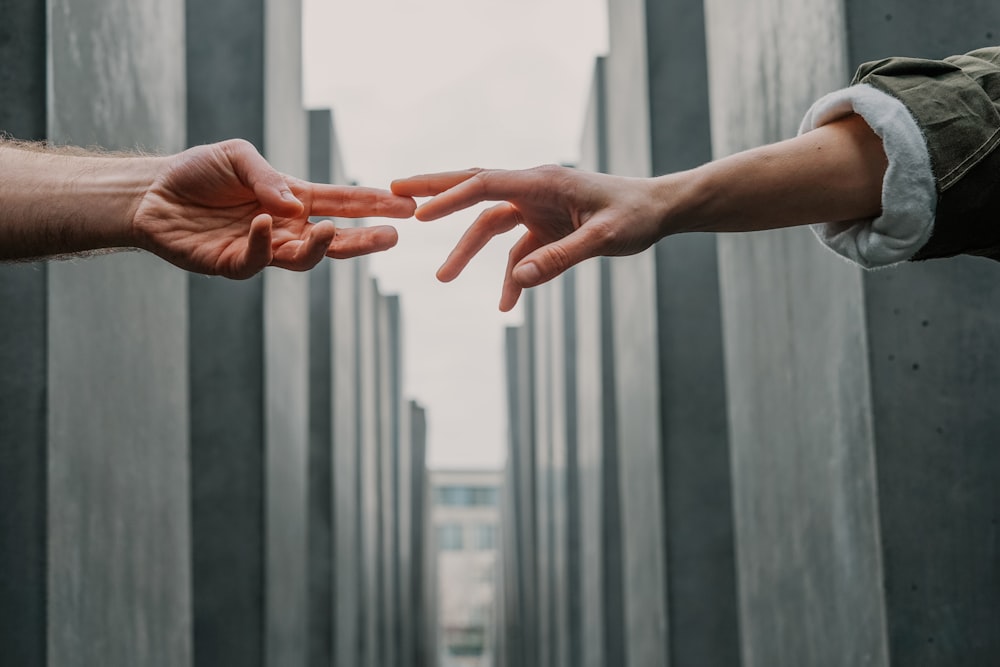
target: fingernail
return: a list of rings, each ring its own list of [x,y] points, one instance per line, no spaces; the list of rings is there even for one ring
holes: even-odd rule
[[[540,270],[535,263],[530,262],[517,267],[513,272],[513,278],[519,283],[524,286],[532,286],[540,280],[541,276]]]
[[[302,203],[289,191],[282,191],[282,198],[287,201],[297,203]]]

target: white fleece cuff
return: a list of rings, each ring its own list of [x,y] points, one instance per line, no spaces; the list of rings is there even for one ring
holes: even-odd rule
[[[889,164],[882,185],[882,215],[877,218],[815,224],[812,229],[822,243],[836,253],[853,261],[865,268],[876,268],[892,265],[909,259],[926,243],[932,232],[937,201],[935,183],[925,139],[917,123],[901,101],[866,84],[860,84],[831,93],[817,100],[807,112],[799,129],[800,134],[837,120],[853,112],[859,114],[882,140]]]

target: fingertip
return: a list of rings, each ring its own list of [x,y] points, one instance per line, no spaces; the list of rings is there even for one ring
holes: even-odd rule
[[[533,287],[542,282],[542,273],[537,264],[533,261],[519,263],[512,271],[512,277],[516,283],[525,288]]]
[[[389,188],[392,193],[398,196],[412,196],[407,186],[408,184],[408,179],[395,179],[390,184]]]
[[[414,217],[419,221],[426,222],[435,219],[427,213],[426,205],[421,205],[417,206],[414,212]]]
[[[375,233],[375,237],[380,246],[388,249],[396,246],[398,242],[398,232],[396,228],[388,225],[384,225],[373,228]]]
[[[457,277],[457,273],[448,269],[446,265],[444,265],[438,269],[435,275],[436,279],[440,282],[444,283],[448,283],[452,281]]]

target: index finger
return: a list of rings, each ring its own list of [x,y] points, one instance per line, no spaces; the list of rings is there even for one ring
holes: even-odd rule
[[[424,197],[437,195],[467,180],[483,170],[478,168],[472,168],[464,170],[415,175],[407,178],[394,180],[390,185],[392,192],[398,195],[413,197]]]
[[[386,190],[356,186],[349,186],[308,183],[307,186],[311,193],[311,208],[310,215],[352,218],[375,217],[398,218],[407,218],[413,215],[417,204],[409,197],[396,195]]]
[[[417,208],[416,218],[423,221],[435,220],[455,212],[485,201],[507,201],[527,194],[533,186],[537,186],[536,178],[528,170],[510,171],[502,170],[478,170],[453,186],[445,190]],[[430,176],[431,184],[437,185]]]

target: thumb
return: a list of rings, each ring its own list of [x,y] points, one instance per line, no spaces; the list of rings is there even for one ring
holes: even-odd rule
[[[551,280],[579,262],[599,254],[595,237],[588,227],[583,227],[564,237],[541,247],[528,255],[515,266],[512,273],[513,280],[524,288],[530,288]]]
[[[244,140],[231,140],[223,143],[223,147],[238,178],[247,186],[252,189],[255,195],[265,209],[276,214],[292,217],[301,214],[304,210],[304,205],[293,194],[285,177],[271,166],[252,144]]]

